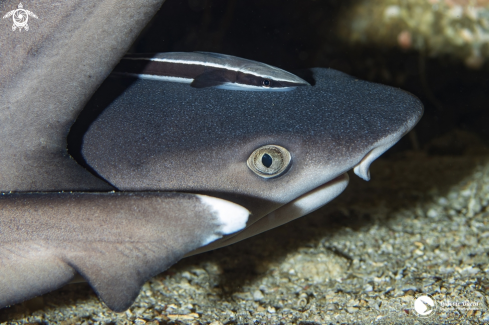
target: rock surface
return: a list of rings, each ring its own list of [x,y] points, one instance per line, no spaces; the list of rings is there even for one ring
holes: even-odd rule
[[[466,0],[409,0],[405,1],[389,0],[364,0],[354,2],[353,6],[345,9],[339,20],[338,33],[351,42],[383,47],[393,47],[397,46],[405,50],[416,50],[429,56],[436,57],[447,55],[463,61],[467,67],[475,69],[481,68],[489,57],[489,1],[483,0],[470,1]]]

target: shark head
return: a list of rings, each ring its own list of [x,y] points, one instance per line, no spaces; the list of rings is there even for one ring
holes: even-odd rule
[[[315,86],[298,88],[289,92],[244,92],[215,89],[197,90],[183,84],[146,80],[137,80],[109,105],[92,124],[84,137],[82,151],[85,160],[101,177],[119,190],[130,191],[160,190],[208,194],[234,202],[247,208],[252,214],[245,229],[232,237],[226,237],[200,250],[201,251],[226,245],[259,233],[311,212],[329,202],[344,190],[348,182],[347,171],[352,169],[361,178],[369,180],[369,165],[417,124],[423,113],[423,106],[417,98],[401,90],[386,86],[358,80],[336,70],[316,68],[312,70]]]

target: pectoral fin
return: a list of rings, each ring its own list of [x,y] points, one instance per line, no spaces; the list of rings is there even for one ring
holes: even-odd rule
[[[142,285],[153,276],[165,270],[182,258],[182,249],[164,241],[153,243],[146,242],[113,244],[109,243],[96,243],[87,245],[83,250],[91,256],[74,254],[68,257],[68,262],[80,275],[86,279],[103,302],[111,309],[115,311],[123,311],[129,308],[137,297]]]
[[[226,75],[227,73],[221,70],[213,70],[201,74],[194,78],[193,82],[190,85],[195,88],[202,88],[219,86],[227,83],[231,82],[230,78]]]
[[[108,307],[116,311],[126,311],[136,298],[142,285],[151,277],[165,270],[189,252],[225,235],[239,230],[245,227],[249,212],[236,204],[216,198],[198,195],[169,193],[46,193],[42,194],[13,194],[0,197],[0,308],[52,291],[69,282],[77,272],[85,278]]]

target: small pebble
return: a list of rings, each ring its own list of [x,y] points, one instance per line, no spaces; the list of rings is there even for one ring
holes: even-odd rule
[[[264,296],[260,290],[255,290],[253,293],[253,297],[254,301],[261,301],[264,297]]]

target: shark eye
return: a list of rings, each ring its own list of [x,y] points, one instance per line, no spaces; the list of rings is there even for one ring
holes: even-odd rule
[[[291,162],[291,156],[289,151],[281,146],[273,145],[265,145],[255,150],[250,156],[247,161],[247,165],[254,173],[263,178],[271,178],[279,176],[286,172]]]
[[[262,82],[262,86],[266,87],[270,87],[271,83],[272,82],[268,79],[263,79]]]

